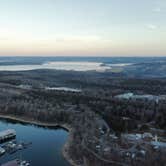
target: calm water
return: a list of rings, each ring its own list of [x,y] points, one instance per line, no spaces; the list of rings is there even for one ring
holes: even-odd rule
[[[11,129],[15,129],[17,133],[16,139],[18,142],[21,141],[32,142],[32,145],[30,146],[26,149],[18,152],[14,154],[7,154],[1,157],[0,158],[0,163],[3,163],[9,160],[11,160],[17,158],[21,158],[25,160],[29,161],[32,166],[69,166],[68,162],[64,159],[61,152],[64,145],[66,141],[68,136],[68,132],[62,129],[51,129],[39,127],[33,125],[29,125],[18,123],[9,122],[9,121],[0,120],[0,131],[2,130]]]
[[[49,69],[62,70],[66,70],[71,71],[69,70],[78,71],[92,71],[90,70],[97,71],[104,71],[112,68],[109,66],[103,66],[103,64],[98,62],[65,62],[67,61],[62,62],[50,61],[51,62],[40,64],[42,65],[33,65],[35,64],[29,65],[0,65],[0,71],[25,71],[29,70],[44,69]]]
[[[24,70],[45,69],[65,70],[84,71],[88,71],[92,70],[99,71],[103,71],[111,69],[111,66],[123,66],[129,64],[138,63],[157,62],[166,61],[166,57],[115,57],[47,57],[49,56],[43,57],[11,57],[1,57],[0,55],[0,71],[20,71]]]

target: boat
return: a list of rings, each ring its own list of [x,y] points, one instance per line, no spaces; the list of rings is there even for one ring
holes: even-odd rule
[[[8,161],[8,162],[1,165],[2,166],[30,166],[30,163],[24,160],[24,161],[18,159],[14,159],[16,160]]]
[[[4,154],[5,154],[6,150],[4,148],[0,147],[0,156]]]

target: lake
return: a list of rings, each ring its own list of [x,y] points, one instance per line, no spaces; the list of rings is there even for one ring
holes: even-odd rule
[[[91,71],[104,72],[113,68],[111,67],[124,67],[124,66],[133,64],[138,63],[149,63],[166,61],[166,57],[115,57],[66,57],[51,57],[47,56],[43,57],[34,57],[36,56],[28,57],[19,57],[15,56],[3,57],[1,55],[0,60],[0,71],[23,71],[41,69],[47,69],[62,70],[66,70],[71,71],[69,70],[76,71]]]
[[[11,122],[13,121],[0,120],[0,131],[8,129],[15,129],[17,134],[16,139],[19,143],[19,141],[32,142],[32,145],[28,147],[28,148],[21,151],[19,151],[13,154],[4,154],[6,155],[0,157],[0,163],[4,163],[10,160],[12,160],[16,158],[21,158],[21,159],[29,161],[32,166],[43,166],[41,165],[50,166],[69,166],[69,164],[63,157],[62,153],[62,149],[68,137],[68,132],[63,129],[52,129],[40,127],[33,125],[19,123]]]
[[[112,68],[109,66],[104,66],[104,64],[103,63],[95,62],[60,62],[52,61],[50,62],[49,62],[37,65],[32,64],[30,65],[0,65],[0,71],[25,71],[29,70],[46,69],[62,70],[73,71],[96,71],[103,72]]]

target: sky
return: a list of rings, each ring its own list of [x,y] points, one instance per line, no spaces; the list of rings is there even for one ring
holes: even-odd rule
[[[89,56],[166,56],[166,0],[0,0],[0,56],[17,56],[41,56]]]

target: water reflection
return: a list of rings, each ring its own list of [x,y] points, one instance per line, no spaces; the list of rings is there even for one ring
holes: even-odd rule
[[[31,125],[26,123],[18,122],[14,121],[16,120],[6,120],[0,119],[0,131],[5,130],[11,128],[11,129],[15,129],[17,133],[16,140],[19,141],[23,141],[32,142],[32,146],[27,149],[20,151],[10,155],[8,154],[3,155],[5,156],[0,157],[0,163],[3,163],[9,160],[11,160],[17,158],[21,158],[26,160],[30,162],[32,166],[44,165],[47,166],[57,166],[55,165],[62,166],[69,166],[68,162],[64,159],[61,152],[62,152],[63,145],[64,145],[66,141],[68,136],[68,132],[63,129],[50,127],[42,127],[35,125]]]

